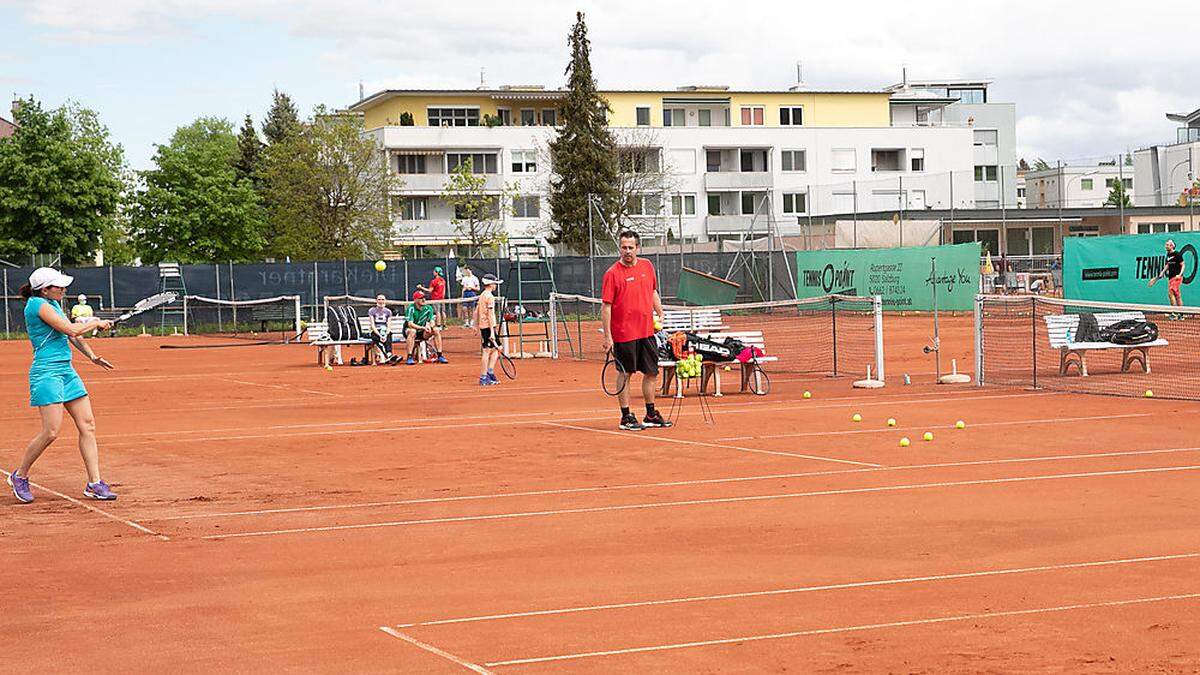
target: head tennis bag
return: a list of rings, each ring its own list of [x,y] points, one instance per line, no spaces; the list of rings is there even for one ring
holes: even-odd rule
[[[1153,342],[1158,339],[1159,335],[1158,327],[1155,323],[1136,319],[1130,319],[1117,322],[1104,329],[1102,335],[1107,336],[1107,341],[1114,344],[1127,345],[1138,345]]]
[[[336,306],[331,306],[326,315],[327,325],[327,329],[329,340],[336,342],[344,340],[344,335],[343,324],[340,311]]]
[[[728,361],[733,359],[736,354],[726,342],[719,342],[706,338],[700,336],[694,333],[687,333],[687,343],[690,350],[700,354],[705,360],[724,361]]]

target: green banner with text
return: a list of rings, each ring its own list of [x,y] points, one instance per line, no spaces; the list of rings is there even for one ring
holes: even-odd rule
[[[1165,243],[1171,239],[1183,257],[1184,267],[1181,294],[1184,305],[1200,306],[1200,294],[1193,290],[1200,261],[1200,232],[1172,232],[1170,233],[1109,236],[1089,238],[1073,237],[1064,239],[1063,274],[1064,297],[1070,299],[1161,305],[1169,304],[1166,280],[1159,281],[1151,288],[1150,281],[1159,275],[1166,261]]]
[[[923,247],[872,249],[832,249],[796,252],[798,298],[814,297],[832,293],[865,296],[880,295],[884,310],[930,310],[933,306],[933,289],[936,282],[938,308],[944,310],[971,310],[979,288],[981,244],[974,243]]]

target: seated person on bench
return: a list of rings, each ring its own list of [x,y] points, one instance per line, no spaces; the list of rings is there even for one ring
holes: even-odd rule
[[[376,305],[367,311],[371,322],[372,332],[370,336],[376,348],[379,358],[378,363],[390,363],[399,358],[392,353],[392,337],[389,327],[389,322],[393,315],[392,311],[386,306],[386,297],[382,294],[378,294],[375,299]]]
[[[432,342],[436,356],[436,363],[448,363],[442,352],[442,341],[441,332],[437,325],[434,309],[425,302],[425,294],[421,291],[416,291],[413,295],[414,302],[408,308],[406,314],[406,330],[408,355],[406,365],[415,365],[415,346],[417,342]]]

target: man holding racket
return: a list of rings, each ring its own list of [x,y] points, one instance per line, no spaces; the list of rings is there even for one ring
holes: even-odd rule
[[[1181,288],[1185,270],[1185,263],[1182,252],[1178,251],[1173,240],[1167,240],[1165,244],[1166,256],[1165,264],[1159,275],[1150,281],[1150,286],[1154,285],[1158,280],[1165,277],[1168,281],[1168,295],[1170,306],[1182,306]]]
[[[62,299],[73,278],[52,268],[38,268],[19,292],[27,301],[24,312],[28,335],[33,347],[33,361],[29,372],[30,404],[39,410],[42,429],[26,447],[21,465],[8,476],[8,482],[19,502],[28,503],[34,500],[28,475],[33,464],[58,436],[64,409],[70,414],[78,430],[80,451],[86,467],[87,481],[83,492],[86,497],[99,500],[114,500],[118,497],[101,478],[94,416],[84,384],[72,367],[71,344],[95,364],[106,369],[113,369],[112,364],[95,354],[80,336],[95,329],[104,330],[111,328],[112,321],[103,320],[87,323],[74,323],[68,320],[61,306]]]
[[[653,337],[655,317],[664,315],[654,267],[648,260],[639,259],[640,239],[639,234],[626,229],[619,236],[620,258],[604,274],[602,285],[602,306],[601,315],[605,345],[622,371],[618,397],[621,409],[620,429],[635,431],[650,427],[666,427],[670,425],[655,408],[655,397],[658,386],[658,349]],[[646,414],[641,423],[630,410],[627,382],[634,372],[642,373],[642,391],[645,402]]]

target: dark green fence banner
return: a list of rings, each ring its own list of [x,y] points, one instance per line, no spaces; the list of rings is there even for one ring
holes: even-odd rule
[[[1063,279],[1064,297],[1070,299],[1161,305],[1169,304],[1166,280],[1159,281],[1151,288],[1148,283],[1162,271],[1166,257],[1165,242],[1173,239],[1177,250],[1183,254],[1185,267],[1181,294],[1185,305],[1200,306],[1200,289],[1194,284],[1199,264],[1200,232],[1173,232],[1172,233],[1108,236],[1089,238],[1072,237],[1064,239]]]
[[[981,245],[977,242],[939,246],[877,249],[832,249],[797,252],[797,297],[803,298],[835,293],[865,296],[880,295],[885,310],[930,310],[933,304],[933,285],[936,281],[939,310],[972,310],[974,298],[979,289]],[[930,262],[936,260],[936,279]]]

